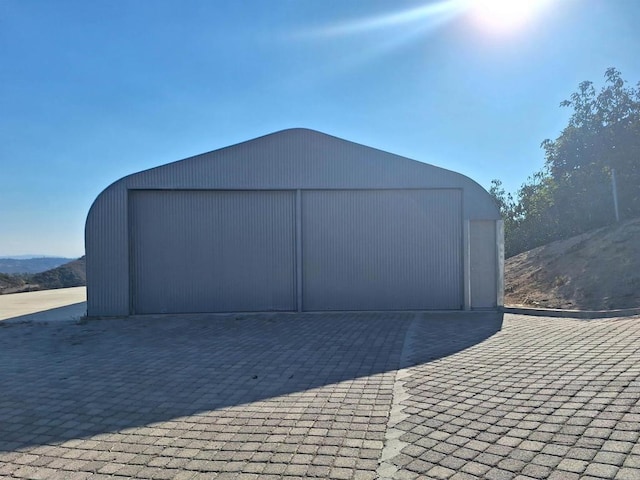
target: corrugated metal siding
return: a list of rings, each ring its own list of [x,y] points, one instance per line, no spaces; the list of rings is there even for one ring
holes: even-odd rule
[[[272,190],[321,189],[400,189],[409,188],[426,189],[435,188],[458,189],[462,191],[463,219],[496,220],[500,218],[492,199],[477,183],[457,173],[306,129],[291,129],[124,177],[109,187],[98,196],[89,213],[85,232],[87,261],[88,315],[127,315],[130,307],[129,291],[128,222],[128,191],[133,189]]]
[[[461,190],[384,190],[302,191],[303,310],[383,310],[460,309],[462,305],[462,218]]]
[[[310,130],[294,129],[281,132],[137,173],[122,180],[129,189],[165,188],[170,189],[235,189],[252,190],[269,189],[284,190],[307,189],[329,189],[450,188],[463,190],[465,217],[474,218],[499,219],[499,214],[493,202],[481,186],[461,174]]]
[[[295,192],[273,191],[130,191],[132,310],[135,314],[252,311],[287,311],[296,309],[295,279]]]
[[[498,300],[498,267],[496,229],[496,221],[470,221],[470,272],[471,294],[471,308],[495,308]]]
[[[87,312],[89,316],[116,316],[129,314],[129,269],[126,189],[120,183],[105,191],[94,204],[88,216],[85,230],[87,282]]]

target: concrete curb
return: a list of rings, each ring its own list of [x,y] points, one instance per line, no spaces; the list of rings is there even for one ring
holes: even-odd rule
[[[414,315],[419,319],[469,317],[485,318],[490,315],[503,315],[501,309],[491,309],[489,310],[428,310],[424,311],[416,310],[404,311],[400,310],[350,311],[316,311],[294,312],[287,311],[281,312],[268,311],[262,312],[219,312],[148,314],[141,314],[110,316],[83,316],[82,321],[93,321],[127,319],[132,320],[190,318],[215,317],[215,318],[240,320],[246,318],[285,318],[294,319],[309,316],[335,316],[340,317],[346,315],[365,317],[373,315]]]
[[[502,308],[503,313],[537,316],[589,319],[624,317],[640,315],[640,308],[621,309],[613,310],[574,310],[554,309],[540,308],[518,307],[508,307],[506,306]]]

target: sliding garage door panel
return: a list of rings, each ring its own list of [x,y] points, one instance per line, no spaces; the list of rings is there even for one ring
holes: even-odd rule
[[[130,235],[132,312],[137,313],[169,313],[289,310],[295,310],[295,193],[290,191],[131,191],[130,196]]]
[[[302,197],[303,306],[305,310],[373,310],[418,309],[459,309],[462,303],[461,232],[461,199],[460,190],[348,190],[304,191]]]

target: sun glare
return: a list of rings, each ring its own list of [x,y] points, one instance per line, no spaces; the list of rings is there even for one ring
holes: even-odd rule
[[[531,21],[550,0],[468,0],[469,15],[474,22],[484,29],[496,32],[501,32],[514,30],[524,26],[527,22]]]

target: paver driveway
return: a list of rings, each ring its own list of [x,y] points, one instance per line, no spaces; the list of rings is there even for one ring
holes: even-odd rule
[[[592,478],[640,479],[640,318],[587,321],[506,315],[504,322],[480,316],[427,316],[408,314],[372,314],[213,316],[92,321],[86,324],[0,325],[0,476],[10,478],[362,478],[436,478],[469,479]]]

